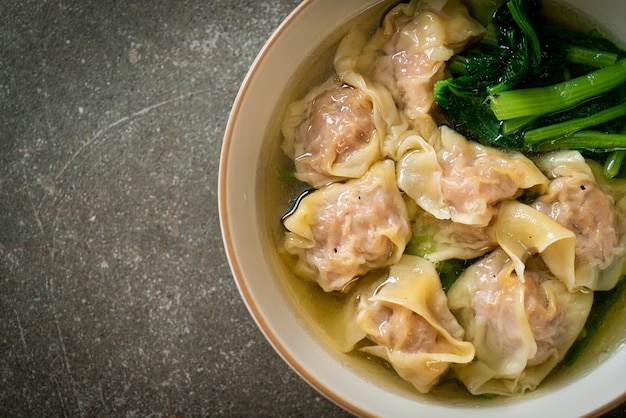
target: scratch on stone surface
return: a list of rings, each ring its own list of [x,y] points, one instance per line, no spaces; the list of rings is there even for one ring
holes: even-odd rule
[[[34,215],[34,217],[40,232],[43,236],[44,232],[44,230],[43,225],[40,218],[39,213],[36,207],[32,201],[32,200],[29,199]]]
[[[80,416],[85,416],[83,405],[76,388],[76,383],[74,380],[66,350],[57,315],[54,312],[53,314],[56,326],[64,364],[67,370],[71,385],[74,395]]]
[[[67,408],[65,404],[65,400],[61,392],[60,384],[56,376],[54,375],[53,374],[52,378],[56,385],[56,389],[55,392],[59,400],[63,414],[64,417],[68,417],[68,415]]]
[[[42,235],[44,235],[44,230],[43,225],[41,219],[39,215],[39,212],[37,208],[32,200],[29,195],[29,202],[33,211],[34,218],[39,230]]]
[[[45,288],[48,295],[52,300],[53,298],[53,285],[52,276],[50,275],[48,275],[44,283]]]
[[[128,116],[124,116],[116,121],[111,123],[98,131],[90,138],[77,150],[72,155],[56,175],[55,180],[58,181],[76,158],[95,143],[99,137],[116,127],[130,121],[135,118],[146,114],[153,110],[191,97],[197,95],[209,93],[211,90],[207,89],[197,91],[189,92],[176,97],[153,104],[137,111]]]
[[[126,116],[110,124],[104,128],[98,131],[94,136],[89,139],[73,154],[60,170],[55,178],[56,182],[61,177],[68,168],[71,163],[86,149],[90,147],[100,136],[109,130],[114,128],[119,125],[130,120],[132,117]]]
[[[16,317],[18,328],[20,335],[20,339],[22,343],[24,350],[27,350],[27,346],[25,338],[24,333],[23,327],[22,327],[18,312],[14,308],[14,312]]]
[[[51,261],[54,261],[56,256],[57,251],[56,240],[57,242],[56,235],[59,229],[58,222],[58,218],[54,217],[51,229],[51,235],[49,239],[50,243],[50,257]],[[49,277],[46,281],[45,286],[46,284],[46,289],[52,296],[52,280],[51,276],[47,276]],[[43,204],[43,199],[42,202]]]
[[[107,404],[105,400],[104,393],[104,392],[100,378],[98,378],[98,386],[99,398],[103,408],[106,408]]]
[[[107,406],[107,404],[105,400],[104,391],[102,384],[101,376],[99,371],[97,367],[95,367],[95,365],[93,357],[88,347],[84,347],[84,349],[89,358],[91,363],[94,364],[95,370],[97,371],[96,375],[97,383],[97,388],[99,397],[99,401],[100,401],[103,408],[103,410],[105,410]]]
[[[31,192],[31,188],[28,188],[28,193],[27,193],[29,204],[30,204],[33,211],[34,218],[36,223],[39,230],[42,235],[44,234],[44,230],[38,210],[34,203]],[[22,173],[24,180],[25,184],[29,184],[25,170],[22,167]]]

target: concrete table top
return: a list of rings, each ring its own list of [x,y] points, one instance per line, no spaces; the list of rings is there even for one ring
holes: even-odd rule
[[[247,1],[205,0],[201,1],[24,0],[0,3],[0,416],[310,416],[344,416],[349,415],[314,391],[281,360],[261,335],[239,296],[222,247],[217,208],[217,176],[222,139],[231,105],[249,66],[271,32],[298,4],[297,0]],[[626,413],[623,405],[609,416]]]

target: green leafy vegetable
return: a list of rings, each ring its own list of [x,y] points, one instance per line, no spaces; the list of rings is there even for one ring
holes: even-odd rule
[[[572,45],[567,50],[566,58],[568,62],[584,65],[598,67],[603,67],[611,65],[617,62],[619,57],[616,53],[595,50]]]
[[[621,60],[611,66],[596,70],[585,75],[553,85],[533,88],[511,90],[489,96],[490,106],[496,117],[500,120],[510,119],[527,116],[547,114],[568,109],[586,100],[606,93],[626,82],[626,60]]]
[[[510,12],[512,17],[524,34],[526,39],[528,39],[530,43],[530,49],[532,61],[539,63],[541,59],[541,54],[542,54],[539,40],[531,22],[531,15],[528,13],[539,9],[530,9],[530,7],[534,6],[533,2],[521,0],[512,0],[507,3],[507,7]]]
[[[548,151],[558,149],[585,149],[591,151],[598,149],[621,150],[626,150],[626,134],[613,134],[589,130],[587,131],[578,131],[567,137],[553,140],[549,142],[543,142],[536,150],[543,151]]]
[[[586,128],[602,124],[611,120],[622,117],[626,115],[626,102],[621,104],[584,117],[571,119],[551,125],[526,131],[524,137],[527,144],[536,144],[547,139],[563,137]]]
[[[434,250],[434,243],[431,236],[425,235],[419,235],[414,233],[411,238],[405,249],[405,253],[417,256],[423,257],[433,252]]]
[[[626,151],[621,150],[611,152],[604,163],[602,172],[606,177],[610,178],[614,178],[619,174],[624,157],[626,157]]]
[[[624,157],[626,118],[626,53],[596,32],[585,34],[549,23],[540,13],[542,5],[540,0],[508,0],[496,10],[482,40],[469,46],[450,60],[448,67],[451,77],[437,82],[434,89],[435,97],[446,117],[443,121],[467,137],[483,144],[529,152],[566,148],[577,149],[604,164],[605,172],[613,176],[618,175]]]
[[[438,262],[436,266],[442,285],[443,290],[446,292],[458,278],[464,270],[478,260],[475,259],[471,260],[453,259],[449,259]]]

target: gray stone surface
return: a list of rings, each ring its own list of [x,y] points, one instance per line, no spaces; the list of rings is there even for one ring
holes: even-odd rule
[[[252,1],[62,0],[25,0],[0,2],[0,416],[312,416],[347,416],[294,374],[264,340],[242,303],[230,273],[222,246],[217,209],[217,180],[220,149],[230,107],[246,71],[269,34],[297,4],[297,0]]]
[[[21,1],[0,3],[0,416],[159,416],[200,414],[221,415],[336,415],[342,412],[315,392],[283,363],[259,333],[237,293],[222,246],[217,209],[217,181],[220,147],[230,107],[246,72],[268,35],[296,5],[298,1]]]

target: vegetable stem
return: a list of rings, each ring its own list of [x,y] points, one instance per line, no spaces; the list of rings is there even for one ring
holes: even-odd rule
[[[540,63],[541,57],[541,48],[539,40],[536,33],[524,8],[523,7],[523,1],[519,0],[511,0],[506,4],[514,20],[529,40],[532,53],[536,64]]]
[[[618,55],[614,53],[590,49],[577,46],[570,46],[567,48],[566,57],[567,61],[571,63],[580,64],[595,67],[605,67],[614,64],[618,59]]]
[[[605,161],[603,165],[603,174],[609,178],[613,178],[620,173],[623,161],[626,156],[626,150],[617,150],[611,152]],[[619,133],[626,134],[626,125]]]
[[[459,74],[464,76],[468,76],[468,72],[465,66],[466,64],[466,58],[460,55],[455,55],[449,60],[448,65],[448,69],[454,74]]]
[[[481,40],[480,42],[485,45],[488,45],[496,47],[499,45],[498,35],[498,31],[496,27],[493,23],[489,23],[486,27],[486,31],[484,36]]]
[[[619,105],[601,111],[586,117],[573,119],[563,122],[547,126],[529,130],[524,133],[524,140],[526,144],[534,145],[547,139],[552,138],[564,137],[572,133],[583,129],[601,124],[626,115],[626,102]]]
[[[506,135],[512,134],[520,129],[525,127],[536,121],[540,117],[533,115],[530,116],[522,117],[503,121],[502,128],[502,133]]]
[[[609,178],[613,178],[619,174],[621,167],[623,161],[626,156],[626,150],[618,150],[616,151],[612,151],[609,155],[603,166],[603,174]]]
[[[599,151],[609,151],[626,150],[626,134],[622,133],[617,134],[613,134],[590,130],[585,130],[574,133],[570,136],[540,143],[535,149],[537,151],[546,151],[558,149],[583,149]]]
[[[509,90],[498,94],[489,96],[490,106],[496,117],[500,120],[504,120],[533,115],[547,114],[567,109],[587,99],[607,92],[626,81],[626,59],[623,59],[610,66],[593,71],[587,74],[570,80],[545,87]]]

